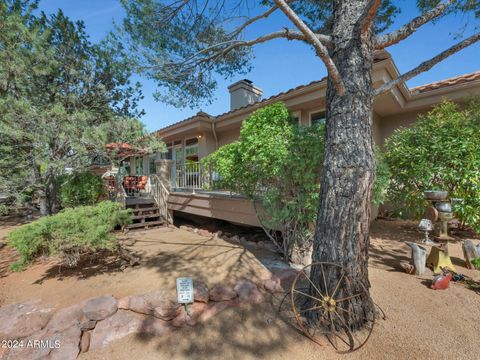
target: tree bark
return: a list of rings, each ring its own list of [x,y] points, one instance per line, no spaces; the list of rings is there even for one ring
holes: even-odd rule
[[[359,24],[368,1],[334,1],[332,38],[333,46],[330,54],[344,80],[345,94],[341,97],[335,90],[335,86],[329,77],[326,101],[326,150],[321,179],[320,202],[316,227],[312,258],[313,262],[329,262],[341,265],[353,281],[349,285],[343,280],[335,297],[341,298],[357,294],[369,288],[368,271],[368,259],[370,208],[371,198],[375,177],[375,160],[372,133],[372,106],[373,102],[371,73],[374,53],[371,30],[362,38]],[[345,320],[354,328],[360,326],[373,309],[368,297],[354,297],[350,310],[355,316]],[[311,279],[320,288],[325,291],[320,267],[312,267]],[[329,273],[327,277],[327,289],[333,289],[341,277],[341,273]]]

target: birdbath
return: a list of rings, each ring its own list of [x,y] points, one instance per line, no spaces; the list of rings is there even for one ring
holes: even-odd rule
[[[442,240],[447,240],[451,239],[448,234],[448,221],[452,220],[453,216],[451,204],[451,200],[448,199],[448,191],[425,191],[424,194],[425,199],[431,203],[431,205],[427,210],[427,216],[431,221],[434,225],[434,235],[437,239]]]
[[[427,264],[432,264],[434,273],[440,272],[442,267],[455,271],[455,269],[448,253],[448,242],[451,238],[448,234],[448,223],[453,217],[451,201],[448,197],[448,191],[425,191],[424,198],[432,204],[427,210],[427,216],[434,225],[434,236],[436,240],[443,241],[443,244],[434,244],[426,261]]]

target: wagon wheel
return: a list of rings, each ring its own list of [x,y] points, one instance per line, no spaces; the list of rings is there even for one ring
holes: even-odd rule
[[[323,345],[328,341],[338,353],[348,353],[359,349],[367,342],[372,332],[375,322],[374,305],[365,287],[361,285],[361,290],[350,296],[344,296],[342,292],[345,285],[349,287],[352,283],[351,278],[341,266],[333,263],[319,262],[304,267],[297,275],[292,285],[291,292],[292,309],[297,323],[300,329],[306,336],[319,345]],[[345,316],[355,318],[352,311],[355,301],[364,298],[371,302],[371,311],[369,315],[363,318],[356,317],[359,322],[363,323],[359,329],[354,329],[346,323]],[[320,273],[321,283],[317,285],[310,280],[310,273],[313,268]],[[328,286],[331,275],[335,275],[339,280]]]

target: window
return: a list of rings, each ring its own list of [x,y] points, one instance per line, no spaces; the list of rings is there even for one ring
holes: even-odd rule
[[[156,167],[155,163],[156,159],[156,155],[151,155],[149,158],[149,173],[152,174],[156,174]]]
[[[190,138],[192,139],[187,139],[185,143],[185,158],[186,162],[190,161],[194,162],[198,162],[199,159],[198,154],[198,138]]]
[[[143,158],[144,157],[136,157],[135,159],[135,163],[136,175],[144,175]]]
[[[310,113],[310,123],[311,125],[320,124],[324,124],[326,119],[326,115],[324,111],[320,112],[318,112]]]
[[[170,142],[168,145],[167,143],[167,148],[165,152],[161,152],[159,158],[162,159],[172,160],[172,145]]]
[[[292,112],[291,118],[293,126],[294,125],[300,125],[301,123],[301,111],[294,111],[296,112]]]

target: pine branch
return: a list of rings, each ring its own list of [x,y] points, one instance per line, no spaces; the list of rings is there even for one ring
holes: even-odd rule
[[[370,29],[374,21],[376,13],[377,13],[378,9],[381,4],[381,0],[370,0],[366,7],[364,16],[360,19],[362,37],[366,35]]]
[[[447,0],[449,1],[442,2],[429,11],[417,17],[397,30],[387,34],[377,36],[376,43],[376,49],[384,49],[384,48],[395,44],[403,40],[413,34],[418,28],[445,13],[450,6],[458,0]]]
[[[379,88],[374,91],[374,96],[381,95],[395,86],[412,78],[422,73],[431,69],[435,65],[450,56],[471,45],[480,40],[480,33],[476,33],[468,38],[454,45],[448,49],[442,52],[436,56],[422,63],[418,66],[393,80],[385,84]]]
[[[345,92],[345,88],[340,74],[335,64],[331,58],[326,47],[322,43],[317,36],[298,16],[290,7],[285,0],[275,0],[275,2],[282,11],[303,34],[307,42],[314,46],[318,56],[321,58],[327,68],[329,74],[335,85],[337,91],[340,96],[343,96]]]

